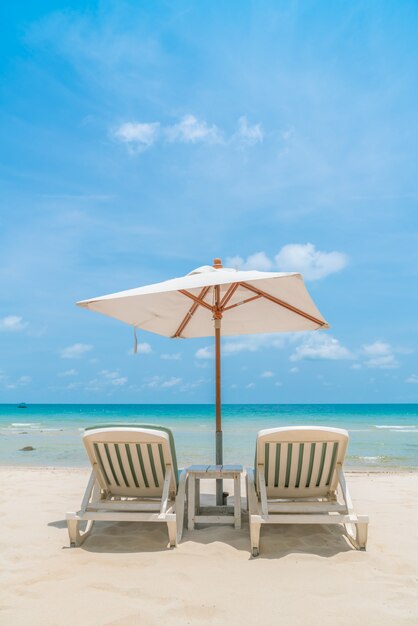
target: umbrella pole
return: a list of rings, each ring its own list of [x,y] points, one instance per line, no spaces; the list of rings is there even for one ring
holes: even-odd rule
[[[216,392],[216,465],[223,465],[223,443],[221,417],[221,318],[215,320],[215,370]],[[223,481],[220,479],[216,481],[216,503],[219,507],[224,504],[223,499]]]

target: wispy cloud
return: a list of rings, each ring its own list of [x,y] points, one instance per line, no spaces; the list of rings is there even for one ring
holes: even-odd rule
[[[196,359],[202,359],[206,360],[208,359],[212,359],[214,356],[213,348],[209,347],[205,347],[198,349],[195,354]]]
[[[182,378],[178,377],[165,377],[156,375],[152,377],[145,379],[142,387],[152,389],[167,389],[179,386],[182,382]]]
[[[267,347],[282,348],[285,344],[286,339],[282,336],[278,336],[277,334],[266,333],[260,334],[232,337],[225,340],[222,345],[222,352],[223,356],[227,356],[245,352],[256,352],[261,348]],[[214,358],[214,351],[213,346],[207,346],[197,350],[194,356],[198,359],[210,359]]]
[[[414,374],[411,374],[405,381],[406,383],[411,384],[418,384],[418,375]]]
[[[193,144],[205,144],[210,145],[221,144],[234,146],[249,147],[262,142],[265,136],[260,123],[250,125],[245,116],[238,119],[238,130],[228,139],[225,132],[220,129],[217,125],[208,123],[192,114],[186,114],[177,122],[170,125],[164,125],[159,122],[150,122],[127,121],[111,129],[110,134],[115,141],[125,144],[132,154],[143,152],[158,142]]]
[[[262,142],[264,138],[264,134],[263,129],[261,124],[259,123],[252,125],[249,124],[246,116],[241,116],[238,121],[238,129],[236,133],[234,138],[238,141],[245,145],[251,146]]]
[[[155,142],[159,134],[160,124],[157,122],[149,123],[129,122],[125,122],[113,130],[111,134],[115,140],[126,144],[135,152],[141,152],[151,147]]]
[[[0,319],[0,331],[9,332],[16,332],[24,330],[28,326],[27,322],[25,322],[21,316],[14,315],[10,315],[4,317]]]
[[[244,270],[255,270],[266,271],[273,270],[295,272],[301,272],[306,280],[317,280],[339,271],[348,265],[348,257],[344,253],[335,251],[327,252],[317,250],[314,244],[310,243],[304,244],[288,244],[282,247],[280,251],[275,255],[274,259],[270,259],[266,253],[262,251],[250,255],[245,259],[239,256],[229,257],[226,261],[226,265]]]
[[[90,352],[93,348],[93,346],[88,344],[76,343],[72,345],[65,348],[61,351],[61,358],[70,359],[74,359],[83,357],[86,353]]]
[[[182,356],[183,355],[179,352],[177,353],[164,353],[160,355],[160,358],[163,360],[173,361],[177,361],[181,360]]]
[[[105,389],[109,390],[122,387],[126,385],[128,381],[128,377],[124,376],[120,374],[119,370],[112,371],[112,370],[103,369],[97,373],[96,377],[88,382],[84,388],[88,391],[104,391]]]
[[[63,372],[58,373],[58,376],[63,377],[73,377],[77,375],[78,373],[76,369],[70,369]]]
[[[260,374],[260,378],[272,378],[274,377],[274,373],[272,371],[266,370]]]
[[[166,127],[165,134],[169,142],[194,143],[207,143],[209,144],[222,143],[222,134],[216,125],[209,126],[206,122],[198,119],[194,115],[188,114],[183,117],[178,123],[171,126]]]
[[[274,263],[268,257],[264,252],[258,252],[248,256],[246,260],[239,256],[229,257],[226,260],[226,266],[242,270],[250,270],[269,271],[274,268]]]
[[[394,369],[399,367],[399,363],[394,354],[394,350],[389,343],[382,341],[375,341],[375,343],[363,345],[362,352],[367,358],[364,364],[367,367],[373,369]]]
[[[305,336],[301,344],[297,346],[294,352],[290,357],[290,361],[311,360],[344,360],[354,358],[351,352],[336,339],[328,334],[311,333]]]

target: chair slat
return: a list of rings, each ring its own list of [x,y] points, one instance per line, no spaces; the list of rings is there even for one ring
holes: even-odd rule
[[[304,445],[303,456],[303,460],[300,478],[299,487],[302,488],[306,488],[308,476],[309,468],[309,464],[312,446],[312,442],[306,442],[302,445]]]
[[[333,474],[335,470],[336,463],[338,451],[338,442],[334,442],[333,447],[331,461],[330,466],[326,482],[326,486],[330,486]]]
[[[114,459],[112,458],[111,449],[112,446],[107,443],[103,444],[106,462],[105,465],[107,464],[107,471],[108,475],[111,480],[111,484],[117,484],[115,485],[120,486],[119,480],[115,470]]]
[[[119,469],[123,479],[125,486],[129,488],[130,486],[128,479],[127,473],[129,465],[125,456],[125,454],[123,460],[120,452],[124,450],[121,443],[121,448],[118,443],[115,443],[114,446],[118,462]]]
[[[265,479],[266,485],[268,485],[269,475],[269,467],[270,447],[269,443],[266,443],[265,446],[264,454],[265,460],[264,464],[265,472]]]
[[[282,443],[281,446],[280,462],[279,473],[279,483],[278,487],[280,488],[284,488],[285,484],[286,469],[287,461],[287,451],[288,447],[286,443]]]
[[[267,485],[268,486],[272,486],[274,485],[275,477],[276,455],[276,444],[274,443],[269,443],[269,456],[268,473],[269,479]]]
[[[94,442],[93,447],[95,454],[96,459],[101,473],[104,478],[106,483],[108,486],[111,484],[104,463],[104,459],[102,455],[103,451],[104,452],[103,444],[101,447],[103,448],[101,451],[98,444]]]
[[[134,460],[132,454],[130,446],[128,443],[125,443],[124,446],[125,455],[129,466],[130,475],[132,480],[135,485],[136,488],[139,488],[140,485],[138,479],[137,471],[134,464]]]
[[[110,443],[105,444],[105,449],[107,447],[110,458],[110,461],[112,474],[115,480],[115,483],[119,486],[125,487],[125,482],[121,471],[117,454],[116,447],[115,443]]]
[[[287,446],[287,455],[286,470],[285,483],[285,487],[288,488],[290,483],[291,477],[292,460],[293,452],[293,443],[288,443]]]
[[[275,472],[274,487],[278,487],[279,483],[280,473],[280,465],[281,449],[281,445],[280,443],[276,443],[275,468]]]
[[[321,483],[324,472],[325,462],[327,451],[328,446],[327,442],[325,442],[321,444],[321,449],[319,465],[318,472],[316,480],[316,487],[319,487]]]
[[[303,464],[304,454],[304,443],[300,443],[298,446],[297,463],[297,470],[296,474],[295,487],[298,488],[300,487],[301,476]]]
[[[142,480],[146,488],[149,488],[149,484],[148,480],[147,471],[145,465],[143,454],[143,446],[140,444],[136,444],[136,449],[137,457],[139,464],[141,470]]]

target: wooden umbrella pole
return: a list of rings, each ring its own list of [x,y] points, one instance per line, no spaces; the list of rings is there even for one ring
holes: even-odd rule
[[[220,286],[215,286],[214,291],[214,315],[215,337],[215,376],[216,398],[216,465],[223,465],[223,446],[221,408],[221,321],[222,317],[220,291]],[[216,503],[219,507],[224,504],[223,489],[223,482],[221,479],[216,481]],[[214,267],[218,268],[222,267],[220,259],[214,259]]]

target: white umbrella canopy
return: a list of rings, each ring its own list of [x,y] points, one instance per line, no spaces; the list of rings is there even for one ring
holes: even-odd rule
[[[311,298],[299,273],[288,273],[249,271],[239,271],[228,268],[204,266],[196,269],[185,276],[150,285],[78,302],[79,306],[113,317],[137,328],[172,338],[194,338],[214,335],[214,320],[221,312],[222,322],[222,335],[232,335],[303,331],[329,327]]]
[[[191,338],[215,336],[216,396],[216,464],[223,464],[222,444],[220,362],[220,335],[234,335],[315,330],[329,327],[310,296],[299,273],[262,272],[258,271],[240,271],[230,268],[223,268],[220,259],[214,259],[214,266],[201,266],[185,276],[150,285],[77,302],[80,306],[120,320],[134,327],[172,338]],[[220,480],[217,487],[217,503],[222,504],[222,484]]]

